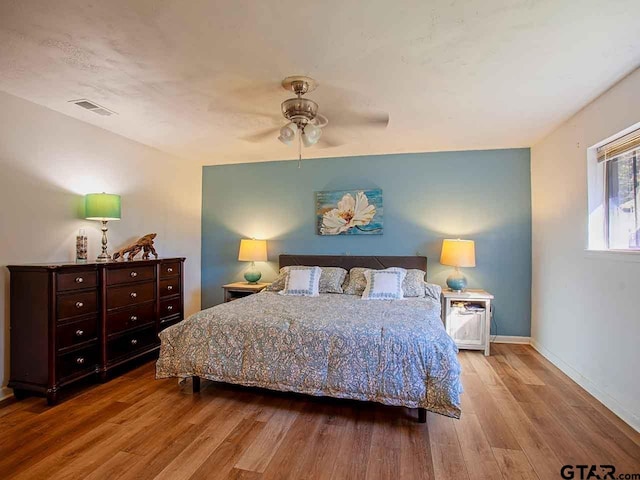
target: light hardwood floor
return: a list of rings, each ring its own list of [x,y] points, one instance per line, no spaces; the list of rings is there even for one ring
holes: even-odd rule
[[[362,403],[283,394],[203,382],[202,392],[193,396],[188,386],[179,387],[176,380],[154,381],[152,362],[104,384],[95,386],[53,407],[47,407],[42,399],[31,398],[0,408],[0,478],[23,479],[198,479],[203,478],[266,479],[558,479],[563,464],[614,464],[619,473],[640,473],[640,436],[531,348],[517,345],[494,345],[491,358],[479,352],[461,351],[464,389],[462,419],[456,420],[429,413],[427,425],[416,423],[416,411]]]

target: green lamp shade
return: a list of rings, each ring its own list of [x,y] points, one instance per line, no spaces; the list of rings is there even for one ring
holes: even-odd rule
[[[119,220],[121,217],[121,199],[119,195],[102,193],[94,193],[85,195],[85,218],[89,220],[98,220],[102,221]]]

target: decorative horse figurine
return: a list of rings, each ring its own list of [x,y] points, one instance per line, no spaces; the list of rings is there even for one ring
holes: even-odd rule
[[[135,242],[113,253],[113,259],[114,261],[121,257],[124,258],[128,254],[127,260],[133,260],[136,255],[142,251],[143,251],[143,260],[147,260],[150,253],[154,255],[157,260],[158,256],[153,244],[154,240],[157,235],[156,233],[150,233],[140,238]]]

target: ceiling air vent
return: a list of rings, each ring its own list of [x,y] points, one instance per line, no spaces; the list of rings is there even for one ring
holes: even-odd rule
[[[112,111],[93,102],[86,99],[80,99],[78,100],[73,100],[69,103],[73,103],[78,106],[85,109],[97,114],[104,116],[109,116],[117,112]]]

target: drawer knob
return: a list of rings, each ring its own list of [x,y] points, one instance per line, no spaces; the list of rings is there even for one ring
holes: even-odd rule
[[[172,273],[173,272],[173,268],[172,267],[168,267],[167,270],[168,273]]]
[[[83,307],[84,306],[83,302],[78,301],[75,305],[77,309],[79,309]]]
[[[138,342],[137,339],[132,339],[130,343],[131,343],[132,347],[133,346],[137,345]]]
[[[138,320],[138,317],[135,315],[131,315],[130,318],[130,320],[134,322]]]
[[[82,365],[86,362],[85,361],[84,357],[80,357],[76,358],[76,362],[78,365]]]
[[[137,293],[135,292],[131,292],[130,294],[131,298],[135,298],[137,297]]]
[[[79,284],[84,282],[83,277],[76,277],[75,280],[76,284],[77,283]]]
[[[167,308],[168,311],[172,311],[173,310],[173,306],[172,305],[168,305]]]
[[[173,290],[173,286],[172,285],[168,285],[167,288],[168,291],[172,291]]]
[[[131,273],[130,271],[130,276],[133,278],[137,277],[138,273],[134,271],[132,271]]]
[[[84,331],[82,329],[78,329],[77,331],[76,329],[75,335],[78,337],[82,337],[84,335]]]

